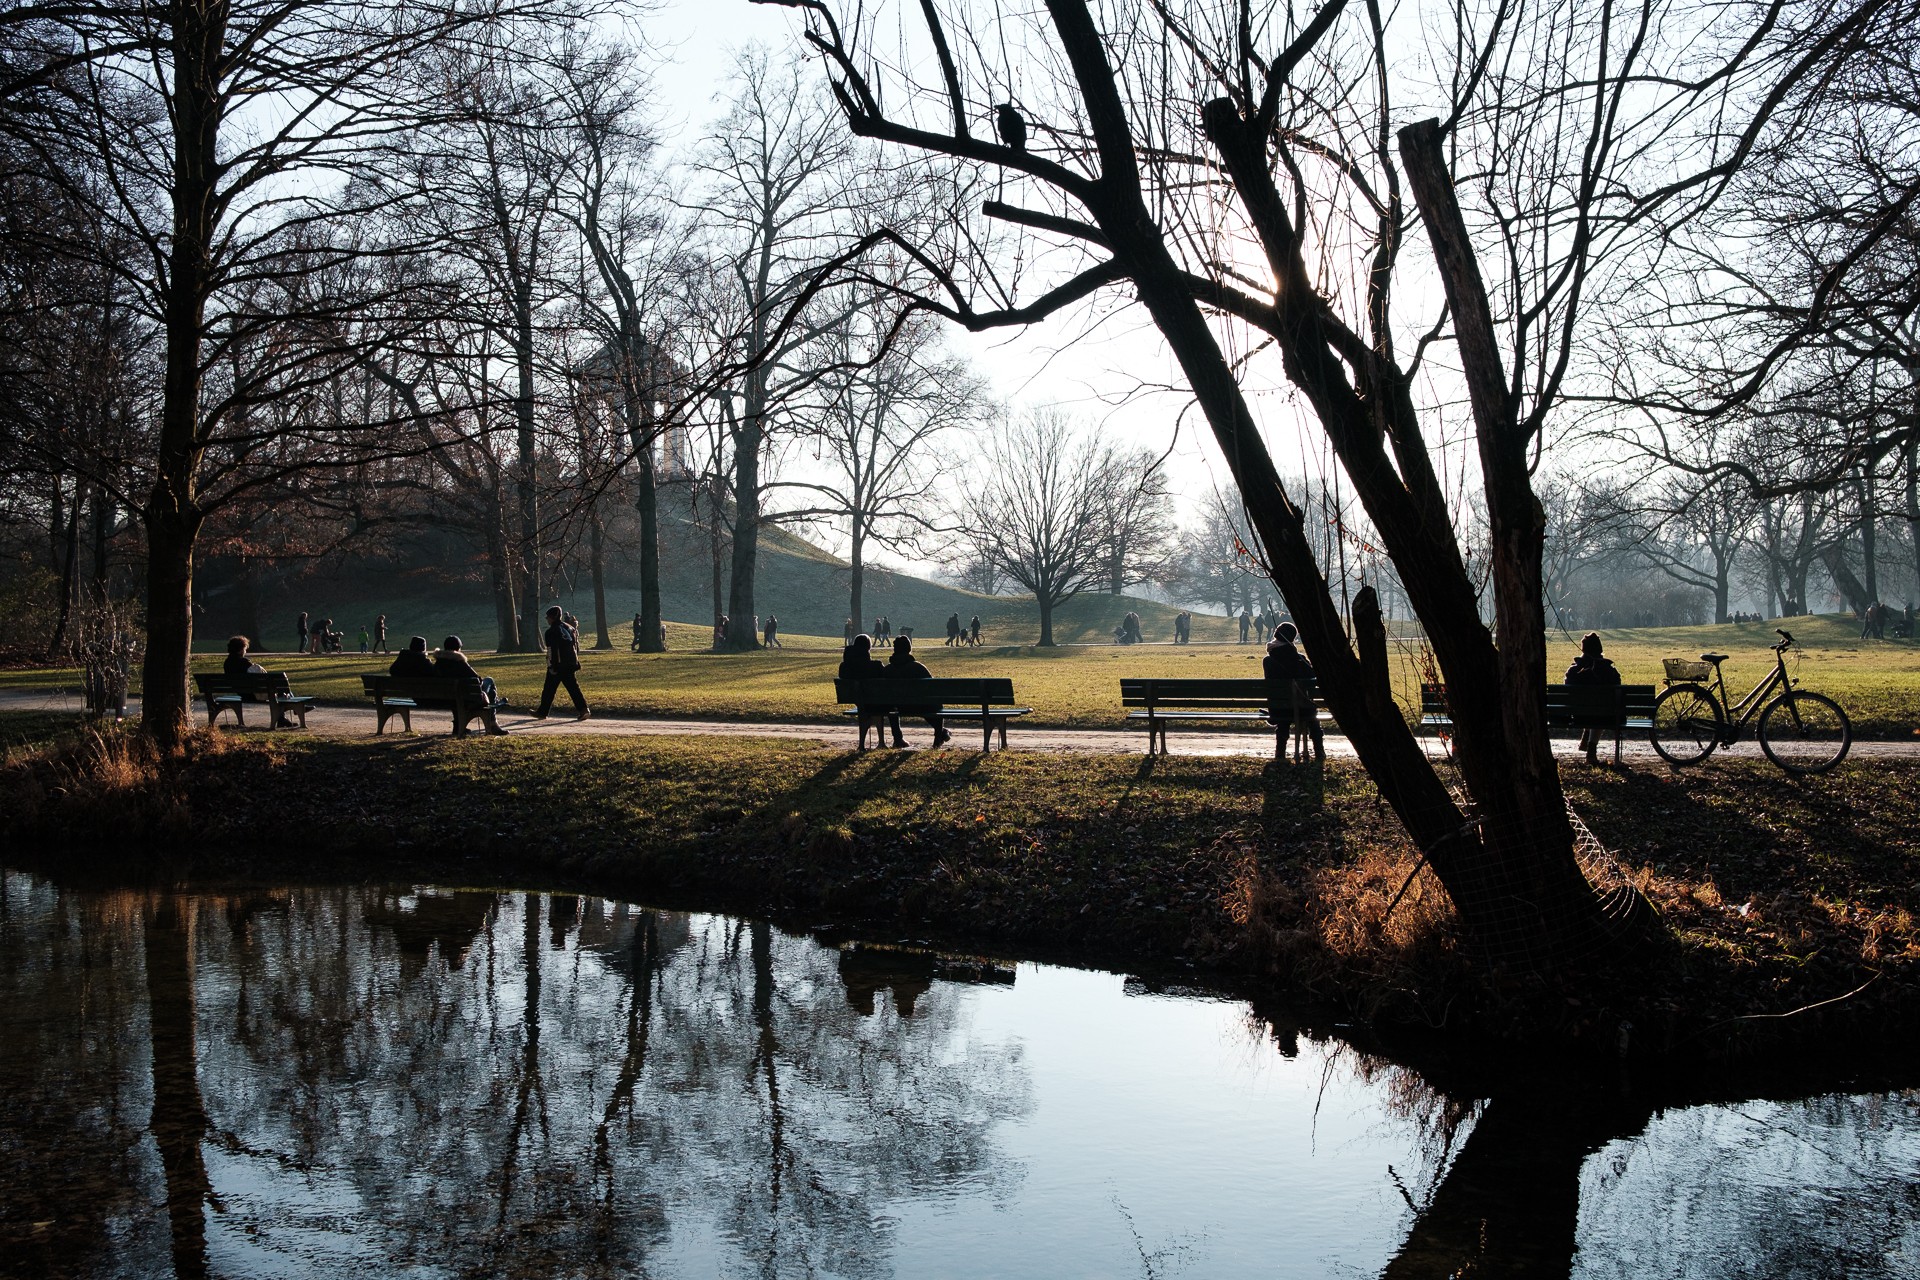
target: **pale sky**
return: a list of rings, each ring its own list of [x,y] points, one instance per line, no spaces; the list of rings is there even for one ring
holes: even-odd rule
[[[976,336],[954,327],[948,338],[992,383],[998,396],[1021,406],[1058,404],[1100,426],[1103,434],[1162,453],[1174,448],[1166,466],[1184,517],[1215,487],[1228,487],[1225,472],[1198,412],[1189,410],[1176,435],[1176,419],[1190,402],[1186,394],[1138,393],[1141,383],[1183,386],[1178,370],[1143,310],[1128,307],[1094,327],[1090,311],[1070,313],[1028,328]],[[799,23],[793,11],[737,0],[668,0],[642,23],[651,41],[668,58],[657,79],[670,146],[694,143],[717,111],[734,51],[755,41],[777,49],[796,46]],[[1276,460],[1284,473],[1302,470],[1298,444],[1290,439],[1286,447],[1276,443]],[[1315,444],[1304,469],[1318,470],[1318,448]]]

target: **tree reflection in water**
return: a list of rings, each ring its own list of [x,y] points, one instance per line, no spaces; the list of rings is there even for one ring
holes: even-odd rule
[[[431,893],[362,900],[356,890],[299,890],[293,911],[256,916],[218,957],[232,984],[202,995],[204,1021],[237,1031],[208,1037],[200,1069],[223,1144],[235,1151],[282,1153],[285,1166],[338,1180],[314,1205],[312,1230],[351,1208],[381,1222],[381,1252],[395,1261],[485,1271],[510,1256],[516,1275],[578,1274],[585,1258],[604,1274],[626,1274],[663,1255],[780,1275],[821,1270],[850,1275],[890,1273],[887,1200],[961,1179],[990,1189],[1018,1172],[996,1163],[990,1128],[1025,1111],[1028,1086],[1015,1055],[949,1053],[963,1003],[951,983],[929,988],[909,1019],[884,1003],[865,1019],[847,1004],[833,951],[762,924],[637,910],[603,901]],[[284,1196],[229,1196],[229,1214],[261,1227],[285,1221]]]

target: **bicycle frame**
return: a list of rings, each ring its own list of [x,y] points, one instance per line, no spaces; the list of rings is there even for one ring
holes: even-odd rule
[[[1765,706],[1769,695],[1777,689],[1791,688],[1792,683],[1784,663],[1784,655],[1787,645],[1772,646],[1776,661],[1776,667],[1735,704],[1728,699],[1721,662],[1714,661],[1714,679],[1703,686],[1716,694],[1728,717],[1722,745],[1733,745],[1748,722]]]

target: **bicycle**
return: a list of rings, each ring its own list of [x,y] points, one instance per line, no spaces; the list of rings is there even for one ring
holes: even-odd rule
[[[1851,724],[1844,710],[1827,696],[1795,688],[1786,668],[1783,654],[1795,643],[1790,633],[1776,629],[1782,640],[1770,647],[1775,655],[1775,670],[1727,710],[1722,710],[1727,691],[1720,666],[1729,655],[1703,652],[1698,663],[1683,659],[1665,659],[1667,686],[1654,703],[1650,739],[1655,750],[1674,766],[1697,764],[1720,746],[1730,746],[1739,740],[1748,721],[1758,714],[1757,739],[1768,760],[1792,775],[1822,774],[1843,760],[1851,746]]]

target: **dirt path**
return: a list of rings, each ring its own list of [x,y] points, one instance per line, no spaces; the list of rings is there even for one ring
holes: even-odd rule
[[[543,722],[511,709],[499,721],[509,733],[561,736],[630,736],[659,734],[803,740],[847,750],[855,746],[856,732],[852,726],[783,722],[743,722],[623,718],[599,715],[582,723],[560,714]],[[1146,741],[1141,730],[1022,728],[1017,724],[1009,730],[1009,745],[1016,750],[1062,753],[1113,754],[1142,753]],[[1173,753],[1182,755],[1267,757],[1272,753],[1272,739],[1266,732],[1182,733],[1176,729],[1170,740]],[[344,737],[374,734],[375,717],[371,707],[315,706],[308,716],[308,732]],[[0,691],[0,710],[80,713],[80,699],[69,694]],[[1920,759],[1920,739],[1908,741],[1855,741],[1849,759]],[[1633,762],[1658,762],[1646,738],[1627,738],[1623,758]],[[416,731],[429,734],[443,731],[448,719],[445,712],[421,712]],[[1331,733],[1324,742],[1329,757],[1351,759],[1355,753],[1346,738]],[[1751,739],[1716,753],[1734,758],[1761,758],[1757,745]],[[960,727],[948,750],[978,749],[975,731]],[[914,748],[926,748],[932,736],[924,724],[908,725],[907,737]],[[1570,758],[1580,755],[1576,739],[1556,738],[1555,754]],[[1431,753],[1443,750],[1438,739],[1425,739]],[[257,714],[248,726],[251,733],[264,716]]]

